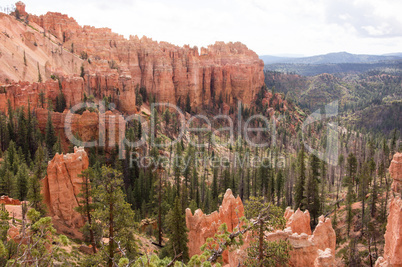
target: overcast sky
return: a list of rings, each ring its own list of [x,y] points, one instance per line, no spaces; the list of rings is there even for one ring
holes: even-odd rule
[[[240,41],[260,55],[312,55],[343,51],[362,54],[380,54],[402,52],[402,0],[339,0],[335,1],[317,0],[205,0],[201,1],[183,0],[164,1],[160,0],[82,0],[57,1],[53,0],[25,0],[27,12],[39,15],[51,11],[65,13],[75,18],[80,25],[90,25],[98,27],[107,27],[127,37],[131,35],[146,36],[158,41],[165,41],[179,45],[188,44],[200,47],[219,41]],[[0,6],[9,5],[17,1],[0,0]]]

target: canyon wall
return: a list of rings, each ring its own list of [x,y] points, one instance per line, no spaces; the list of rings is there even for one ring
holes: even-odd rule
[[[76,238],[83,237],[79,230],[85,223],[83,216],[74,209],[79,206],[79,200],[78,195],[82,187],[83,179],[79,176],[83,170],[87,169],[89,165],[89,160],[84,148],[80,148],[74,147],[74,153],[64,155],[56,154],[54,158],[49,162],[47,170],[47,175],[42,181],[42,193],[44,197],[44,201],[47,206],[55,228],[60,232],[64,233]]]
[[[115,103],[117,108],[123,112],[132,114],[136,112],[135,101],[135,94],[130,77],[120,76],[115,71],[92,74],[86,74],[84,79],[76,75],[62,76],[58,76],[58,79],[50,79],[44,82],[35,82],[31,83],[26,81],[22,82],[14,82],[0,86],[0,112],[7,113],[9,100],[13,109],[24,106],[26,111],[29,103],[32,110],[38,107],[47,108],[48,104],[48,100],[51,100],[54,108],[56,105],[56,97],[62,92],[65,98],[67,108],[71,108],[78,104],[82,103],[85,95],[88,97],[92,95],[101,100],[105,97],[110,98],[111,102]],[[117,88],[126,88],[127,90],[120,90]]]
[[[63,75],[80,74],[80,68],[84,61],[77,56],[65,50],[54,35],[48,35],[44,36],[44,30],[38,25],[31,21],[27,24],[24,19],[21,21],[16,20],[14,16],[0,13],[0,86],[14,82],[23,81],[34,82],[38,82],[40,77],[43,82],[49,79],[54,74],[61,76]],[[21,14],[23,6],[19,6]],[[27,20],[32,16],[26,16]]]
[[[37,107],[39,100],[39,94],[43,93],[46,105],[48,97],[54,102],[60,90],[64,93],[68,108],[82,101],[84,93],[88,96],[93,95],[98,99],[109,96],[121,111],[130,114],[135,113],[135,86],[128,71],[112,69],[104,59],[90,63],[84,60],[70,50],[64,47],[62,41],[35,23],[35,16],[24,13],[27,23],[18,21],[12,16],[0,13],[0,24],[3,28],[0,37],[0,111],[5,112],[7,108],[7,100],[11,101],[12,107],[26,106],[29,99],[32,107]],[[24,3],[18,2],[17,7],[22,15],[25,7]],[[52,22],[63,26],[63,15]],[[70,29],[70,33],[75,32]]]
[[[402,266],[402,201],[401,197],[402,191],[402,153],[396,153],[393,157],[393,159],[389,168],[390,174],[393,180],[392,187],[391,201],[389,205],[389,214],[387,220],[387,225],[386,229],[385,238],[384,255],[376,261],[376,266],[381,267],[392,267]]]
[[[69,94],[69,91],[78,92],[81,100],[84,93],[99,99],[110,96],[117,105],[121,112],[131,114],[135,113],[135,92],[137,88],[145,87],[148,93],[154,95],[157,101],[175,104],[180,101],[183,105],[189,96],[193,108],[204,106],[220,99],[227,105],[235,104],[238,99],[249,105],[256,94],[264,84],[263,61],[259,59],[258,55],[239,42],[233,43],[218,42],[205,48],[190,47],[186,45],[181,47],[164,42],[158,42],[146,37],[131,36],[127,39],[107,28],[97,28],[89,26],[81,26],[73,19],[64,14],[52,12],[39,16],[26,13],[25,5],[19,1],[16,5],[23,20],[19,21],[12,16],[0,13],[0,24],[4,28],[0,36],[0,95],[0,111],[4,111],[5,97],[14,96],[15,106],[27,101],[26,96],[37,98],[38,90],[43,90],[45,95],[51,97],[58,93],[57,82],[50,79],[58,76],[62,81],[61,89]],[[69,79],[74,79],[75,84],[69,86]],[[45,85],[36,84],[38,81],[49,82]],[[25,94],[22,100],[17,98],[21,93]],[[68,105],[76,103],[78,99],[73,99]],[[78,75],[83,77],[81,82]]]
[[[299,210],[295,212],[288,207],[285,212],[284,216],[287,221],[285,229],[265,234],[268,241],[283,240],[288,240],[293,247],[289,264],[291,266],[335,266],[335,255],[336,235],[331,223],[331,220],[322,216],[319,218],[319,222],[313,233],[311,233],[310,224],[310,216],[308,211],[303,212]],[[186,211],[186,223],[189,230],[188,236],[189,240],[188,244],[190,257],[197,254],[201,254],[200,247],[205,243],[207,238],[213,237],[221,223],[227,223],[229,233],[238,225],[239,220],[244,214],[244,209],[242,201],[239,197],[235,198],[229,188],[224,196],[223,202],[218,211],[213,212],[209,215],[204,214],[200,209],[196,210],[194,216],[188,208]],[[225,251],[222,258],[224,263],[228,266],[241,266],[245,256],[245,250],[250,242],[250,238],[247,233],[244,237],[244,244],[241,248],[231,251]]]
[[[163,102],[176,103],[180,97],[183,104],[188,94],[194,107],[209,103],[211,99],[221,97],[226,103],[234,103],[236,99],[241,100],[246,104],[250,104],[254,95],[264,85],[263,61],[259,59],[257,54],[247,48],[243,43],[228,43],[218,42],[205,48],[201,48],[185,46],[181,47],[164,42],[158,42],[146,37],[139,38],[135,35],[126,40],[122,35],[115,34],[109,28],[96,28],[88,26],[81,27],[74,19],[59,13],[50,12],[40,16],[30,16],[30,20],[48,32],[56,36],[62,45],[76,54],[86,53],[93,63],[105,66],[105,61],[112,69],[117,69],[120,74],[131,77],[133,84],[146,87],[148,92],[156,95],[158,101]]]

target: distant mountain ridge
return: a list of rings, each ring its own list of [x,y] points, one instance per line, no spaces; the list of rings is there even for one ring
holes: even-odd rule
[[[279,57],[275,56],[265,55],[260,56],[260,59],[262,59],[266,65],[269,64],[283,63],[290,64],[336,64],[359,63],[371,63],[383,61],[394,60],[402,59],[402,53],[396,53],[384,55],[373,55],[357,54],[353,54],[345,52],[338,52],[336,53],[331,53],[327,54],[308,57],[295,58],[285,57]]]

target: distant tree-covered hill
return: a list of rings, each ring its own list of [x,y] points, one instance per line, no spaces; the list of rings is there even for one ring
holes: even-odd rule
[[[363,73],[372,70],[397,69],[402,69],[402,54],[398,53],[385,55],[360,55],[343,52],[333,53],[308,57],[292,58],[288,57],[264,56],[259,57],[264,61],[266,70],[283,72],[288,73],[294,73],[306,76],[313,76],[324,73],[334,74],[337,73],[347,73],[351,72],[356,73]]]
[[[361,128],[375,132],[389,133],[392,129],[402,129],[402,123],[400,116],[402,109],[402,72],[396,72],[394,69],[392,72],[378,71],[371,71],[361,74],[345,74],[341,75],[321,74],[309,77],[296,74],[283,73],[272,71],[265,71],[265,81],[267,86],[277,92],[285,94],[287,100],[296,103],[303,109],[313,112],[322,107],[336,100],[339,100],[339,110],[340,118],[356,127]]]
[[[297,64],[336,64],[359,63],[373,63],[382,61],[397,60],[402,59],[402,54],[398,53],[383,55],[375,55],[357,54],[353,54],[345,52],[338,52],[336,53],[332,53],[307,57],[296,57],[298,58],[290,57],[282,57],[266,55],[260,56],[260,57],[264,62],[266,64],[282,63]]]

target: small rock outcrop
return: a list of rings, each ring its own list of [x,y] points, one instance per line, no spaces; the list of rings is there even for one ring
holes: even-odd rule
[[[303,212],[299,209],[295,212],[289,207],[285,209],[285,214],[284,216],[287,221],[286,223],[286,227],[290,227],[293,233],[301,234],[304,233],[311,235],[310,219],[310,215],[308,210],[307,210]]]
[[[239,218],[244,217],[244,208],[240,197],[235,198],[231,190],[229,188],[225,194],[222,204],[218,210],[208,215],[204,214],[201,209],[197,209],[193,215],[190,209],[186,208],[186,225],[189,230],[188,235],[188,245],[190,257],[202,253],[200,247],[206,242],[207,238],[213,237],[221,224],[226,223],[229,233],[239,224]],[[223,255],[224,262],[228,262],[228,251],[225,251]]]
[[[396,153],[393,157],[389,169],[390,174],[393,180],[392,187],[393,192],[401,194],[402,192],[402,153]]]
[[[14,199],[4,195],[0,197],[0,204],[11,205],[21,205],[21,203],[18,199]]]
[[[303,212],[299,210],[295,212],[289,208],[287,208],[284,215],[287,221],[285,230],[279,230],[270,233],[266,233],[266,239],[270,241],[281,240],[288,240],[293,247],[289,264],[291,266],[335,266],[335,257],[336,235],[331,223],[331,220],[322,216],[319,218],[319,222],[313,233],[311,233],[310,224],[310,216],[308,211]],[[193,216],[189,209],[186,210],[186,221],[189,232],[188,234],[189,240],[188,244],[190,257],[197,254],[201,254],[200,248],[205,242],[207,238],[214,236],[219,226],[223,223],[228,224],[228,231],[231,231],[238,225],[239,219],[244,213],[244,208],[241,199],[233,196],[232,192],[229,188],[224,196],[222,205],[219,209],[219,212],[215,211],[209,215],[205,215],[200,209],[196,210]],[[237,266],[242,264],[245,254],[245,250],[250,242],[250,238],[247,233],[244,237],[244,245],[240,248],[233,251],[225,251],[223,255],[223,261],[226,266]]]
[[[27,14],[25,10],[25,4],[23,2],[19,1],[14,5],[16,6],[16,10],[17,10],[20,16],[26,16]]]
[[[401,197],[402,189],[402,153],[396,153],[393,157],[393,159],[389,168],[390,174],[393,179],[392,188],[393,192],[391,201],[389,207],[389,214],[387,220],[387,225],[386,229],[385,238],[384,255],[376,261],[376,266],[380,267],[395,266],[402,266],[402,201]]]
[[[85,222],[83,217],[74,209],[79,206],[79,198],[77,197],[80,192],[83,180],[79,175],[84,170],[88,168],[89,164],[89,159],[83,147],[74,147],[74,153],[63,155],[56,154],[54,158],[49,162],[47,170],[47,175],[42,181],[43,185],[42,192],[44,196],[44,201],[48,207],[48,211],[53,221],[55,228],[59,231],[75,238],[80,238],[81,234],[78,229],[83,226]]]

